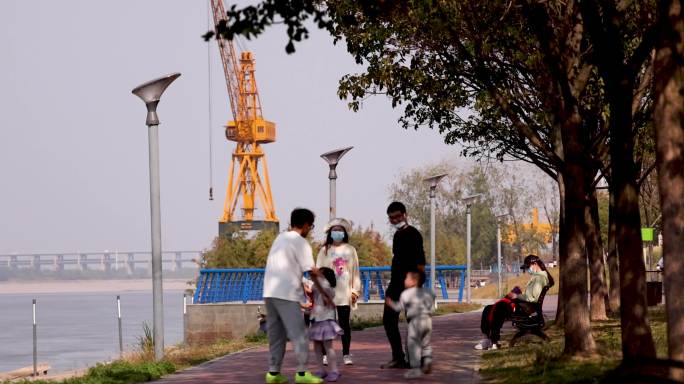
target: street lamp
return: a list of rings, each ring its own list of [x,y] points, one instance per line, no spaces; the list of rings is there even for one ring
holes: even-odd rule
[[[147,111],[146,124],[148,128],[149,160],[150,189],[151,225],[153,300],[153,331],[154,355],[156,360],[161,360],[164,355],[163,306],[163,301],[161,245],[160,193],[158,130],[159,121],[156,111],[157,106],[164,91],[173,81],[179,77],[181,73],[175,73],[147,82],[133,89],[132,93],[141,98],[146,105]]]
[[[343,156],[345,154],[353,148],[353,146],[348,147],[327,152],[320,156],[328,163],[330,170],[329,169],[330,190],[329,207],[330,221],[336,217],[336,185],[335,183],[337,178],[336,169],[339,161]]]
[[[470,195],[461,199],[466,205],[467,227],[467,265],[466,274],[467,302],[470,303],[471,301],[471,206],[473,202],[480,198],[483,194],[480,193],[476,194]]]
[[[431,208],[430,209],[430,248],[430,261],[431,265],[430,276],[430,289],[435,292],[436,259],[435,254],[435,206],[436,188],[438,184],[447,174],[443,173],[428,178],[424,180],[429,186],[429,195]]]
[[[498,297],[502,297],[503,293],[502,292],[502,263],[501,240],[501,233],[500,229],[501,219],[509,215],[508,213],[504,214],[496,215],[497,227],[497,252],[498,274]]]

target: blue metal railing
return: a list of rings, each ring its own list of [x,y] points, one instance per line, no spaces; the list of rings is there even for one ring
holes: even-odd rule
[[[193,303],[242,302],[262,300],[264,269],[257,268],[245,269],[237,269],[201,269],[197,282]],[[360,267],[362,290],[361,300],[367,302],[371,299],[371,295],[377,295],[380,300],[384,300],[386,287],[389,282],[391,268],[387,266],[379,267]],[[466,267],[461,265],[445,265],[436,267],[436,277],[438,285],[436,294],[441,293],[441,299],[449,299],[449,287],[458,287],[458,301],[462,303],[465,281]],[[425,286],[430,286],[430,266],[426,266],[427,281]]]

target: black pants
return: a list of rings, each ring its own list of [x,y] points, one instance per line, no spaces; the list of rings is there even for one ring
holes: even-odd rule
[[[351,307],[348,305],[344,306],[337,306],[338,323],[345,333],[341,336],[343,355],[350,355],[351,331],[350,317],[351,311]]]
[[[350,355],[351,332],[350,317],[351,311],[351,307],[347,305],[348,306],[337,306],[337,320],[339,325],[343,329],[344,333],[341,337],[342,344],[343,350],[343,355]],[[323,349],[323,355],[325,355],[325,349]]]
[[[385,304],[383,315],[383,325],[392,350],[392,359],[396,361],[405,361],[405,357],[401,340],[401,335],[399,329],[399,312],[394,311],[393,309],[386,305]]]
[[[510,317],[511,313],[511,309],[510,304],[503,302],[498,302],[493,305],[486,305],[482,313],[481,322],[481,331],[490,339],[492,343],[498,343],[500,339],[500,331],[506,319]]]

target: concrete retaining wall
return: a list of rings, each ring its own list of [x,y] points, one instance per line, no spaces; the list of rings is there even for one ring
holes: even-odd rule
[[[257,312],[258,308],[265,314],[265,307],[262,301],[239,303],[195,304],[187,305],[187,312],[185,316],[185,326],[184,333],[186,342],[191,344],[208,343],[221,339],[239,339],[258,330]],[[383,302],[378,300],[374,300],[367,303],[359,303],[358,309],[352,312],[352,319],[367,320],[382,318]]]

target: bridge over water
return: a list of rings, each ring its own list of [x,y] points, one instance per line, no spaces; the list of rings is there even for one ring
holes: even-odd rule
[[[22,269],[32,269],[37,271],[46,270],[60,271],[69,270],[77,270],[81,271],[92,270],[110,271],[117,270],[125,270],[129,275],[139,268],[151,270],[151,252],[137,251],[129,251],[125,252],[115,251],[117,252],[65,253],[36,253],[14,254],[0,254],[0,269],[5,268],[11,271]],[[184,268],[197,268],[201,255],[201,251],[163,251],[162,256],[162,263],[163,269],[174,271]]]

